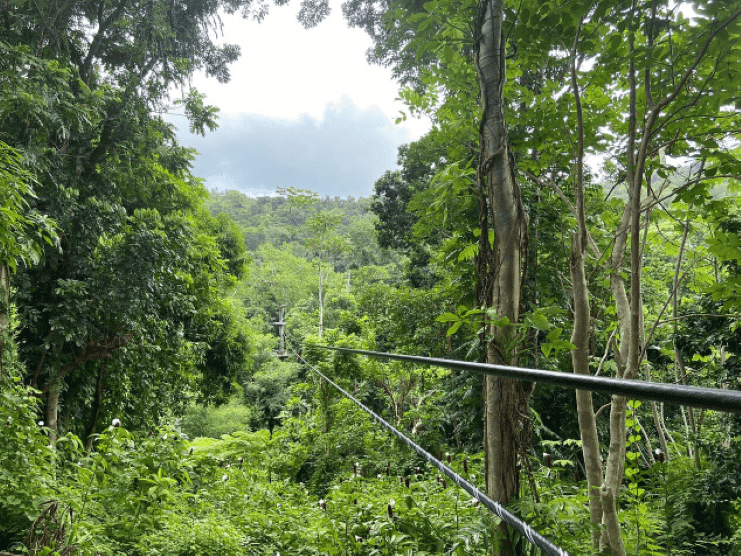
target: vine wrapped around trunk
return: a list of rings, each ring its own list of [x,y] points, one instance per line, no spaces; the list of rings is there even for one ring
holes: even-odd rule
[[[508,140],[504,112],[503,94],[505,79],[505,48],[502,37],[503,0],[480,0],[476,28],[474,58],[479,80],[483,116],[479,125],[480,151],[476,177],[479,201],[479,224],[480,232],[478,263],[478,303],[500,319],[507,318],[510,324],[518,323],[523,277],[523,255],[527,234],[527,218],[522,205],[520,190],[514,176],[513,159]],[[519,494],[519,455],[528,425],[528,389],[518,380],[487,376],[484,382],[486,480],[487,492],[496,502],[506,505]],[[489,364],[517,364],[517,353],[514,344],[512,326],[497,326],[490,321],[486,327],[486,359]],[[488,231],[493,230],[493,242]]]

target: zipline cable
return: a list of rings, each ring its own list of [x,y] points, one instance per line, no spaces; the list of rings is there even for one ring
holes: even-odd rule
[[[538,547],[550,556],[569,556],[568,552],[554,544],[518,518],[458,474],[386,421],[304,359],[301,355],[297,353],[297,359],[305,364],[314,372],[362,409],[380,424],[449,478],[474,498],[518,532],[531,543]],[[312,346],[316,347],[328,347],[326,346]]]
[[[626,396],[634,398],[688,405],[695,407],[727,412],[741,413],[741,391],[697,387],[633,380],[583,375],[518,367],[443,359],[345,348],[314,344],[304,344],[308,347],[332,350],[344,353],[357,354],[377,358],[403,361],[457,370],[518,379],[526,381],[553,384],[558,386]]]

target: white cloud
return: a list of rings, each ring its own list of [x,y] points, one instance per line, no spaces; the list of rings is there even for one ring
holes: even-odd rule
[[[244,114],[222,118],[220,128],[204,137],[180,133],[180,142],[193,147],[200,153],[194,164],[194,174],[205,178],[207,188],[220,190],[235,189],[252,195],[269,194],[279,187],[295,187],[317,191],[320,195],[366,197],[372,195],[374,182],[386,171],[396,168],[397,147],[410,139],[405,131],[396,127],[376,106],[360,110],[347,96],[339,102],[329,104],[319,120],[306,115],[293,120],[276,119],[257,114]]]
[[[194,147],[201,153],[194,166],[194,173],[205,178],[207,188],[220,190],[237,189],[253,195],[267,194],[280,186],[293,186],[316,190],[322,195],[369,196],[373,190],[373,184],[384,172],[395,168],[397,146],[420,137],[430,129],[429,122],[411,118],[399,125],[393,123],[405,106],[397,100],[398,86],[391,78],[390,69],[367,65],[365,52],[373,43],[363,30],[349,28],[342,17],[339,0],[331,0],[332,14],[314,29],[306,30],[295,20],[300,5],[295,1],[288,6],[273,7],[262,23],[242,19],[239,15],[223,16],[223,42],[241,45],[242,56],[231,68],[231,81],[223,85],[201,74],[194,76],[192,85],[207,96],[207,102],[220,108],[220,128],[203,138],[188,134],[184,118],[173,113],[167,118],[180,127],[179,142]]]
[[[306,115],[318,119],[322,117],[328,103],[337,102],[345,96],[349,97],[358,108],[365,109],[376,106],[393,122],[405,107],[397,100],[398,85],[391,79],[390,69],[366,64],[366,51],[373,43],[363,30],[349,28],[342,16],[339,1],[333,0],[331,15],[315,28],[306,30],[295,20],[300,5],[295,1],[287,6],[271,6],[270,13],[261,23],[243,19],[237,14],[223,16],[223,42],[241,45],[242,56],[231,68],[231,81],[225,85],[201,74],[194,76],[193,85],[207,96],[209,103],[219,107],[225,117],[247,113],[261,115],[276,119],[295,119]],[[429,122],[412,120],[401,124],[411,138],[417,138],[429,129]]]

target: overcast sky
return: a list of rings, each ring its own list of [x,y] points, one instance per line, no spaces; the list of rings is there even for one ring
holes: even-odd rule
[[[194,174],[205,178],[208,189],[234,189],[250,194],[267,194],[279,187],[292,186],[317,191],[320,195],[366,197],[372,195],[374,182],[387,170],[395,170],[397,147],[420,137],[429,127],[428,122],[411,119],[400,125],[393,123],[404,106],[396,100],[399,86],[392,80],[388,69],[366,64],[366,51],[372,42],[362,30],[348,28],[341,15],[340,2],[331,0],[332,15],[315,29],[304,30],[295,18],[299,3],[281,7],[273,6],[263,22],[245,21],[238,16],[225,16],[223,42],[240,44],[242,51],[241,59],[231,66],[232,80],[226,85],[198,74],[192,84],[207,96],[208,102],[220,108],[220,128],[203,138],[188,133],[186,120],[178,115],[168,118],[178,126],[180,143],[196,148],[201,153],[194,164]]]

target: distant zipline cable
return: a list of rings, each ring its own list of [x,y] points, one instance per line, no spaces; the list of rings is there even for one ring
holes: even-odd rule
[[[568,552],[555,545],[492,499],[482,492],[474,485],[466,480],[433,456],[378,415],[310,364],[299,354],[297,358],[323,379],[366,412],[381,425],[392,433],[408,446],[414,450],[454,482],[519,533],[531,543],[540,548],[546,554],[550,556],[568,556]],[[311,346],[315,347],[328,347],[326,346]],[[357,350],[346,350],[352,352]]]
[[[688,405],[695,407],[727,412],[741,413],[741,391],[705,388],[643,381],[580,375],[568,373],[472,362],[370,351],[306,343],[307,347],[333,350],[341,352],[415,363],[463,371],[468,371],[534,382],[553,384],[558,386],[626,396],[634,398]]]

